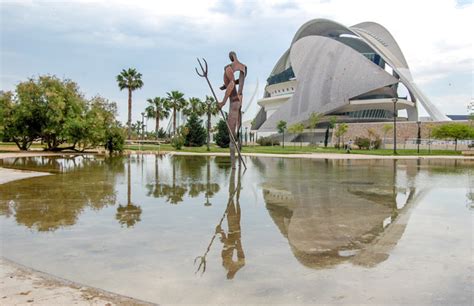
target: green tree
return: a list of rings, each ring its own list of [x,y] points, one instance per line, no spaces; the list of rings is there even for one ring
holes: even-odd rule
[[[282,134],[282,145],[284,149],[284,143],[285,139],[284,137],[284,133],[287,127],[287,122],[282,120],[280,120],[277,124],[277,129],[278,133]]]
[[[204,104],[205,110],[205,112],[207,116],[207,151],[210,151],[210,142],[211,124],[211,120],[212,116],[217,115],[219,111],[217,104],[214,98],[210,96],[206,96],[206,99]]]
[[[185,99],[184,98],[184,93],[176,90],[167,93],[167,99],[169,103],[170,108],[173,110],[173,135],[177,134],[176,133],[176,117],[177,113],[185,107],[187,103]]]
[[[348,125],[345,123],[340,123],[337,127],[335,133],[335,135],[338,139],[338,148],[341,148],[340,141],[341,143],[341,137],[342,137],[347,133],[348,129]]]
[[[200,147],[205,143],[206,139],[206,131],[202,125],[202,121],[196,113],[191,113],[188,119],[186,126],[188,130],[187,136],[186,134],[185,139],[184,145],[192,147]]]
[[[147,118],[151,118],[155,119],[155,129],[156,137],[158,140],[159,136],[160,124],[160,120],[162,120],[168,118],[170,113],[170,108],[168,100],[164,98],[156,97],[152,99],[147,99],[148,105],[145,110]]]
[[[323,114],[315,112],[312,112],[309,119],[309,126],[312,131],[314,135],[314,142],[316,145],[316,134],[315,130],[318,124],[321,120],[323,118]]]
[[[331,116],[333,117],[330,117],[327,128],[325,133],[324,146],[327,147],[329,138],[329,135],[330,129],[333,129],[337,121],[337,118],[335,116]]]
[[[195,97],[191,97],[188,101],[187,106],[183,111],[183,112],[186,116],[190,116],[191,114],[195,114],[199,117],[203,115],[205,112],[204,104],[203,103],[200,99]]]
[[[142,74],[137,71],[137,70],[133,68],[129,68],[128,70],[123,69],[119,75],[117,75],[116,79],[120,90],[127,89],[128,91],[128,118],[127,122],[128,132],[128,140],[131,136],[132,112],[132,92],[143,87],[144,84],[142,80]]]
[[[123,151],[125,142],[125,135],[123,127],[122,129],[118,124],[113,126],[106,130],[104,148],[111,154],[117,152],[121,153]]]
[[[459,139],[474,139],[474,128],[468,125],[460,123],[449,123],[433,128],[432,133],[433,137],[439,139],[453,139],[455,142],[455,151],[457,151],[457,143]]]
[[[226,122],[222,119],[218,121],[217,128],[217,132],[215,136],[215,141],[218,146],[222,148],[227,148],[229,147],[230,139],[228,130]]]
[[[297,123],[292,125],[291,125],[288,129],[289,132],[295,134],[301,134],[304,130],[304,124],[302,123]],[[302,147],[302,139],[300,136],[300,147]]]
[[[0,91],[0,141],[5,140],[3,141],[7,140],[5,134],[5,127],[6,123],[11,116],[11,113],[13,105],[13,93],[9,91],[7,92]]]

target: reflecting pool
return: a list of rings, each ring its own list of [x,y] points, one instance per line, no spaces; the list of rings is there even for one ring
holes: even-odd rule
[[[211,303],[355,303],[470,304],[473,297],[473,256],[474,162],[457,160],[324,160],[247,157],[248,171],[231,170],[228,157],[152,155],[133,155],[129,157],[105,158],[84,155],[78,156],[17,158],[0,160],[1,167],[46,171],[52,175],[11,182],[0,186],[0,213],[1,255],[16,262],[68,279],[114,292],[161,304],[186,303],[206,304]]]

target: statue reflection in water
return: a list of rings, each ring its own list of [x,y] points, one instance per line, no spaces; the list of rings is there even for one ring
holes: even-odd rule
[[[210,250],[217,236],[222,244],[221,258],[223,267],[227,270],[227,279],[233,279],[238,271],[245,266],[245,256],[241,240],[241,226],[240,191],[241,187],[240,174],[240,168],[239,166],[237,178],[237,186],[235,182],[236,178],[236,169],[232,169],[229,182],[229,195],[225,211],[222,217],[216,227],[215,232],[210,241],[204,255],[199,256],[195,259],[195,263],[200,262],[196,273],[201,272],[201,275],[205,273],[207,261],[206,257]],[[223,224],[225,218],[227,225],[227,230]]]

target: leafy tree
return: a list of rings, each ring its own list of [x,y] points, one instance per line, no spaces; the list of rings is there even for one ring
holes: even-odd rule
[[[440,139],[454,139],[455,143],[455,152],[457,149],[457,143],[459,139],[474,139],[474,128],[468,125],[460,123],[448,123],[434,128],[432,132],[433,137]]]
[[[177,112],[184,108],[186,108],[185,107],[187,103],[185,99],[184,98],[184,93],[183,93],[176,90],[167,93],[167,99],[169,103],[170,108],[173,110],[173,135],[177,134],[176,133],[176,116]]]
[[[343,135],[347,133],[348,129],[348,125],[345,123],[340,123],[337,127],[335,132],[335,136],[338,138],[338,142],[337,144],[339,149],[341,147],[340,144],[341,137],[343,137]]]
[[[128,91],[128,119],[127,123],[128,129],[128,140],[131,136],[132,112],[132,92],[143,87],[144,84],[142,80],[142,74],[137,71],[137,70],[133,68],[129,68],[128,70],[123,69],[119,75],[117,75],[116,79],[120,90],[127,89]]]
[[[302,123],[297,123],[292,125],[288,128],[288,130],[289,132],[295,134],[301,134],[304,130],[304,124]],[[300,136],[300,147],[302,147],[302,140]]]
[[[219,111],[217,104],[214,98],[210,96],[206,96],[206,99],[204,104],[205,112],[207,116],[207,151],[210,151],[210,142],[211,122],[211,118],[213,115],[217,115]]]
[[[337,121],[337,118],[335,116],[331,116],[333,117],[330,117],[327,128],[325,133],[324,146],[327,147],[329,138],[329,135],[330,129],[333,129]]]
[[[202,120],[200,119],[196,113],[192,113],[188,119],[186,126],[188,130],[188,132],[186,136],[185,135],[185,140],[184,145],[186,146],[195,147],[199,147],[201,146],[205,143],[206,139],[206,131],[203,127],[202,124]]]
[[[316,143],[316,132],[314,131],[319,123],[323,117],[323,114],[315,112],[312,112],[309,119],[309,127],[311,128],[315,138],[314,141],[315,145]]]
[[[217,132],[215,136],[215,140],[217,145],[222,148],[229,148],[230,138],[226,122],[222,119],[218,121],[217,128]]]
[[[204,104],[203,103],[199,98],[193,97],[188,99],[187,107],[183,110],[184,115],[190,116],[191,114],[195,114],[199,117],[203,115],[205,112]]]
[[[167,135],[164,129],[162,128],[161,128],[158,130],[157,137],[160,139],[166,138],[167,136]]]
[[[117,125],[116,125],[108,129],[107,130],[105,136],[105,142],[104,146],[107,151],[111,154],[115,152],[119,152],[119,153],[123,152],[125,141],[125,134],[123,128],[122,128]]]
[[[284,143],[285,139],[284,137],[284,133],[287,127],[287,122],[282,120],[281,120],[277,123],[277,127],[278,133],[282,134],[282,145],[284,149]]]
[[[158,97],[156,97],[152,99],[147,99],[148,105],[145,110],[147,118],[151,118],[155,119],[155,127],[156,139],[160,138],[159,132],[160,128],[160,121],[169,117],[170,109],[169,103],[167,99]]]
[[[6,92],[0,91],[0,141],[4,139],[5,133],[5,123],[6,121],[10,116],[11,111],[13,102],[13,93],[11,92]]]

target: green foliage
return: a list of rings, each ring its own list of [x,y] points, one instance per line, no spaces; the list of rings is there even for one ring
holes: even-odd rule
[[[260,137],[257,141],[257,143],[261,146],[269,146],[278,145],[280,144],[278,140],[271,137]]]
[[[185,142],[185,138],[181,135],[179,134],[177,134],[171,138],[171,143],[170,143],[173,148],[177,150],[181,150],[181,149]]]
[[[384,124],[382,128],[384,135],[388,134],[393,128],[393,124]]]
[[[278,133],[283,134],[287,127],[287,122],[282,120],[280,120],[277,124],[277,129]]]
[[[204,115],[205,111],[205,107],[203,102],[198,98],[194,97],[188,99],[187,107],[183,110],[184,115],[190,116],[192,114],[197,114],[195,115],[200,116]]]
[[[291,133],[299,134],[297,133],[302,133],[304,130],[304,125],[301,123],[297,123],[292,125],[288,128],[288,131]]]
[[[158,131],[157,136],[160,139],[167,138],[167,135],[164,129],[162,128],[161,127]]]
[[[367,149],[367,151],[370,147],[370,139],[366,137],[356,137],[355,142],[355,143],[359,148],[360,149]]]
[[[222,148],[227,148],[229,147],[230,139],[228,130],[226,122],[222,119],[218,122],[217,127],[217,132],[215,136],[215,140],[217,145]]]
[[[142,80],[142,74],[138,72],[135,68],[130,68],[126,70],[124,68],[119,75],[117,75],[116,79],[120,90],[127,89],[134,91],[134,90],[142,88],[144,84]]]
[[[111,154],[117,152],[121,153],[123,151],[125,142],[125,133],[123,129],[117,125],[114,126],[106,130],[105,135],[105,142],[104,146],[107,151]]]
[[[339,124],[335,132],[335,136],[337,137],[340,137],[347,133],[348,129],[348,125],[346,123],[343,123]]]
[[[455,140],[462,139],[470,139],[474,138],[474,128],[468,125],[460,123],[447,123],[449,124],[444,124],[440,126],[433,128],[432,133],[433,137],[440,139],[451,139]]]
[[[148,105],[145,110],[146,116],[147,118],[151,118],[155,120],[155,127],[156,139],[160,138],[159,134],[160,126],[160,120],[162,120],[169,117],[170,111],[170,106],[168,100],[164,98],[156,97],[152,99],[147,99]]]
[[[177,112],[185,108],[187,104],[187,102],[184,98],[184,93],[183,93],[179,91],[175,90],[167,93],[167,98],[169,105],[170,109],[172,109],[173,113],[173,134],[176,134],[176,118]]]
[[[373,149],[380,149],[380,148],[382,144],[382,140],[378,137],[376,137],[376,139],[372,141],[372,145]]]
[[[87,101],[80,92],[77,84],[70,80],[61,80],[54,76],[41,76],[36,79],[30,79],[17,85],[16,90],[16,95],[1,100],[10,99],[8,103],[3,100],[2,104],[9,107],[2,107],[1,114],[8,114],[4,117],[3,124],[5,137],[15,142],[21,150],[27,150],[33,141],[40,140],[47,146],[47,150],[57,151],[66,149],[83,150],[100,146],[105,144],[107,130],[118,126],[115,118],[116,110],[116,105],[101,97],[97,96]],[[71,145],[67,147],[60,146],[67,143]]]
[[[206,131],[202,125],[202,120],[198,117],[197,113],[191,113],[188,119],[186,126],[189,131],[185,137],[184,146],[199,147],[205,143],[207,135]]]
[[[321,120],[323,118],[323,114],[315,112],[312,112],[309,119],[309,126],[311,129],[315,129],[317,125]]]

